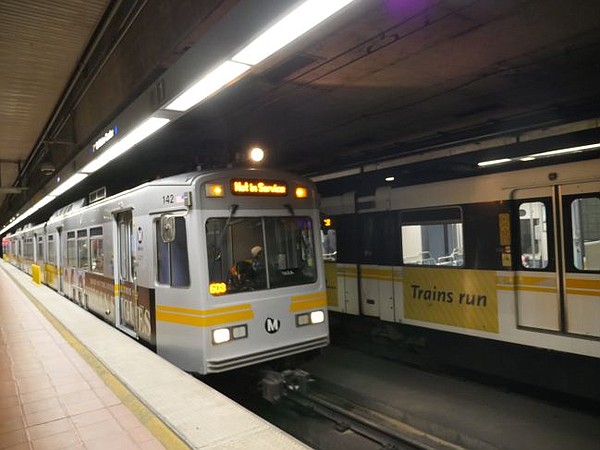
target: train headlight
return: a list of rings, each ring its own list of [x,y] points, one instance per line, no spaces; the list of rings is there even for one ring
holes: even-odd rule
[[[295,190],[295,194],[296,198],[307,198],[308,196],[308,192],[307,188],[298,186]]]
[[[223,185],[219,184],[208,184],[205,186],[206,192],[206,196],[209,197],[223,197],[224,195],[224,190]]]
[[[223,328],[219,329],[216,329],[212,331],[213,338],[213,342],[216,344],[220,344],[226,342],[228,342],[231,338],[231,333],[229,328]]]
[[[316,324],[323,323],[325,319],[325,313],[321,310],[316,310],[318,311],[313,311],[309,313],[296,314],[296,326],[301,327],[301,326],[312,325]]]
[[[296,316],[296,322],[297,326],[304,326],[309,325],[310,321],[310,319],[308,314],[299,314],[297,315]]]
[[[242,326],[237,326],[232,328],[232,331],[233,339],[238,339],[247,337],[248,333],[247,332],[247,326],[245,325],[240,325]]]
[[[317,310],[319,311],[314,311],[310,313],[310,320],[312,324],[316,324],[324,322],[325,318],[325,313],[321,310]]]
[[[220,344],[234,340],[242,339],[248,337],[248,327],[246,323],[242,325],[237,325],[232,327],[222,328],[216,329],[212,331],[212,340],[214,345]]]

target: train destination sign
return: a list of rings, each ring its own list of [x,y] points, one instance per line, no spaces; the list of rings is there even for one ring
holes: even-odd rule
[[[231,184],[231,190],[234,195],[265,196],[286,196],[288,191],[287,183],[277,180],[247,179],[232,179]]]

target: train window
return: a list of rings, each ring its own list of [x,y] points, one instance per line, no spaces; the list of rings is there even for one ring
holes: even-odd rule
[[[157,220],[156,224],[157,258],[157,283],[165,285],[170,285],[170,274],[169,251],[169,243],[163,241],[161,234],[162,227],[161,226],[161,222]]]
[[[336,217],[337,250],[337,260],[344,263],[356,263],[358,254],[358,245],[356,245],[359,239],[358,234],[357,215],[353,214],[349,214]]]
[[[209,219],[206,224],[208,261],[210,283],[226,283],[228,293],[232,293],[273,288],[310,283],[316,281],[316,266],[315,261],[312,220],[308,217],[272,217],[268,218],[217,218]]]
[[[118,245],[119,253],[119,276],[122,281],[132,281],[133,279],[131,268],[131,224],[130,217],[128,217],[128,213],[123,213],[122,215],[118,215],[118,231],[119,247]]]
[[[327,218],[322,220],[321,236],[321,240],[323,252],[323,257],[324,261],[329,262],[335,262],[337,259],[337,239],[335,225],[332,218]]]
[[[547,267],[549,263],[547,221],[546,206],[541,202],[538,201],[534,202],[526,202],[519,205],[520,236],[521,250],[521,264],[523,268],[536,269],[543,269]]]
[[[360,215],[360,232],[361,236],[359,254],[359,262],[367,264],[372,264],[389,265],[397,263],[397,232],[396,215],[386,212],[384,213],[369,213]]]
[[[186,287],[190,285],[190,281],[185,218],[181,217],[174,217],[175,231],[175,239],[171,242],[164,242],[161,235],[162,230],[161,221],[156,221],[157,261],[157,279],[158,283],[175,287]]]
[[[403,264],[464,267],[463,247],[463,230],[462,213],[459,207],[434,210],[432,209],[402,212],[400,216],[401,226]]]
[[[174,241],[170,243],[171,249],[171,286],[178,287],[186,287],[190,285],[189,270],[186,229],[185,220],[183,217],[176,217],[175,222],[176,235]]]
[[[39,235],[38,240],[37,257],[37,261],[38,263],[42,263],[44,259],[44,254],[43,237]]]
[[[316,265],[314,251],[312,220],[307,217],[287,217],[283,218],[268,218],[264,219],[266,234],[266,241],[267,257],[263,264],[268,264],[269,286],[273,288],[310,283],[316,281]],[[261,277],[262,267],[255,268]]]
[[[29,260],[33,260],[33,246],[34,248],[33,238],[27,238],[25,239],[24,252],[24,257]]]
[[[87,230],[79,230],[77,233],[77,267],[81,269],[88,270],[89,268],[89,256],[88,247]]]
[[[596,197],[588,197],[575,199],[571,203],[572,236],[573,254],[573,262],[576,269],[584,271],[596,271],[600,270],[600,198]]]
[[[91,271],[99,273],[103,273],[104,267],[104,261],[103,238],[103,232],[102,227],[97,227],[90,229],[90,242],[91,264]]]
[[[57,265],[56,254],[56,244],[53,235],[49,235],[48,238],[48,263],[52,264]]]
[[[76,266],[77,260],[76,251],[76,247],[75,232],[67,232],[67,249],[66,253],[67,267],[72,267]]]

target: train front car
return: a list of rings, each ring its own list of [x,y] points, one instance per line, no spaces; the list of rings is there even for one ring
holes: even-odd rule
[[[220,372],[312,351],[327,345],[329,341],[324,273],[321,255],[316,189],[310,181],[284,172],[255,169],[233,169],[200,174],[193,183],[192,206],[188,214],[188,247],[190,266],[190,286],[195,295],[184,300],[178,295],[157,296],[157,350],[186,370],[201,373]],[[171,219],[161,219],[161,239],[169,241],[170,230],[177,232],[183,218],[175,216]]]

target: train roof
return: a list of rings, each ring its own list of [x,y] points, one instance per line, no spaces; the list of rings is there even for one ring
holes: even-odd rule
[[[258,177],[268,174],[269,178],[278,178],[287,179],[292,178],[305,180],[311,184],[314,184],[305,177],[289,172],[277,169],[239,167],[212,169],[185,173],[163,178],[159,178],[148,182],[138,187],[150,185],[154,186],[167,185],[190,185],[199,178],[204,178],[208,180],[215,178],[221,178],[225,175],[232,177],[241,175],[246,176],[253,174]]]
[[[304,184],[309,185],[315,188],[315,184],[308,178],[289,172],[277,169],[240,167],[232,167],[189,172],[152,180],[127,190],[117,193],[98,202],[101,203],[138,190],[150,186],[190,186],[199,179],[207,181],[225,177],[267,177],[273,179],[282,179],[287,180],[291,179],[302,180]],[[76,211],[93,205],[87,203],[85,199],[80,199],[55,211],[45,223],[49,223],[67,216]]]

